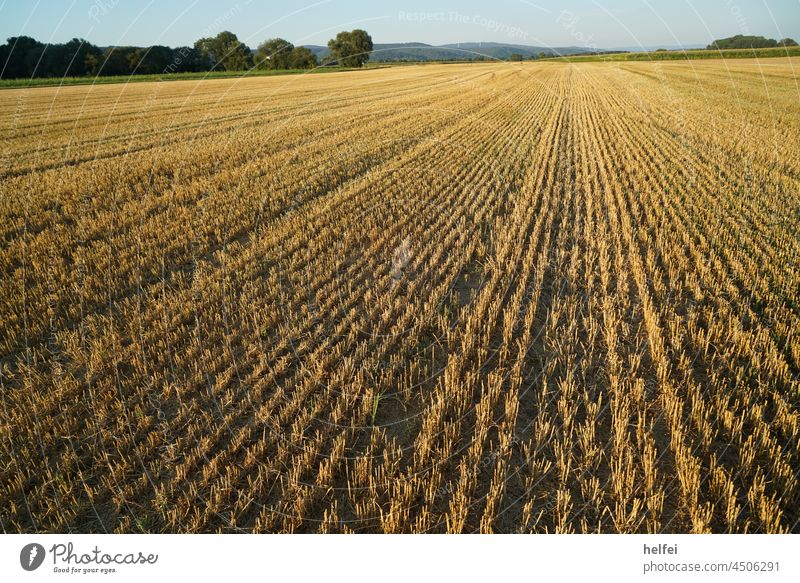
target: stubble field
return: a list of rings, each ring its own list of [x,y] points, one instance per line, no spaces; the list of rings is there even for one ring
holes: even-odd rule
[[[8,532],[800,532],[800,58],[726,62],[429,65],[322,75],[0,91],[0,528]]]

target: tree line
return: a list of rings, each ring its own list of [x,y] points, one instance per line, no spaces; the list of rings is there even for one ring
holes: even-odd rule
[[[147,47],[117,46],[102,48],[78,38],[59,44],[45,44],[27,36],[11,37],[0,48],[0,79],[43,78],[196,72],[217,71],[244,71],[256,69],[312,69],[320,65],[317,56],[309,48],[297,47],[282,38],[267,39],[253,51],[232,32],[224,31],[213,37],[200,38],[193,45],[174,48],[158,45]],[[370,35],[365,30],[342,31],[327,43],[330,53],[321,64],[327,66],[361,67],[368,61],[373,45]]]
[[[768,38],[762,36],[744,35],[739,34],[731,37],[716,40],[707,46],[707,50],[743,49],[758,48],[767,48],[797,46],[797,42],[790,38],[786,38],[779,40]]]

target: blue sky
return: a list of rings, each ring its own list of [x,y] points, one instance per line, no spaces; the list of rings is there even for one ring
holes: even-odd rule
[[[668,46],[706,44],[712,39],[739,34],[754,34],[775,38],[792,37],[800,42],[800,0],[414,0],[297,0],[279,3],[254,0],[65,0],[0,0],[0,38],[24,34],[45,42],[63,42],[73,37],[82,37],[98,45],[191,45],[198,38],[230,29],[251,47],[270,37],[280,36],[296,44],[325,44],[337,31],[359,27],[368,30],[376,43],[415,41],[433,44],[478,41],[554,46],[576,45],[600,48]]]

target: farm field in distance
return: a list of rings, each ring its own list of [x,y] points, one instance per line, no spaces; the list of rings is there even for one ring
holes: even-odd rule
[[[332,74],[4,90],[0,92],[0,526],[3,532],[409,532],[800,533],[800,57],[729,61],[427,65]]]

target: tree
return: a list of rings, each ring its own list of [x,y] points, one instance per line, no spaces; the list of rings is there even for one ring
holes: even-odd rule
[[[778,46],[778,42],[773,39],[766,38],[762,36],[744,35],[737,35],[730,37],[713,41],[707,48],[707,50],[742,49],[769,48]]]
[[[338,62],[332,55],[328,54],[321,59],[320,64],[321,67],[333,67],[337,66]]]
[[[91,71],[91,64],[87,64],[87,59],[90,63],[101,56],[101,50],[82,39],[74,38],[66,43],[48,45],[42,48],[36,61],[38,65],[35,73],[37,77],[72,77],[85,75]]]
[[[37,73],[35,67],[44,45],[30,37],[24,36],[8,38],[5,46],[0,54],[2,61],[0,61],[0,70],[2,78],[7,79],[30,77]]]
[[[129,57],[129,61],[131,66],[131,70],[139,74],[153,74],[162,73],[168,71],[174,59],[174,54],[171,48],[164,46],[155,45],[147,48],[140,48],[133,52]]]
[[[85,64],[87,75],[97,75],[100,66],[102,62],[102,51],[99,55],[91,54],[87,55],[85,60]]]
[[[204,58],[208,59],[211,64],[211,69],[222,69],[228,71],[238,71],[248,69],[251,64],[251,54],[249,48],[239,40],[236,35],[228,31],[223,31],[215,37],[202,38],[195,42],[195,47]]]
[[[131,63],[134,59],[133,57],[138,49],[135,47],[108,47],[104,53],[98,69],[97,74],[101,76],[130,75],[133,70]]]
[[[23,36],[9,38],[6,44],[0,47],[0,70],[5,67],[2,74],[3,78],[83,76],[91,72],[93,66],[101,57],[102,53],[99,48],[82,39],[74,38],[64,44],[43,44],[32,38]]]
[[[349,32],[344,31],[337,34],[336,38],[329,41],[328,46],[334,59],[338,62],[340,66],[351,67],[362,67],[369,59],[370,53],[373,49],[373,43],[369,34],[360,28]]]
[[[291,68],[291,54],[295,48],[292,43],[280,38],[273,38],[262,42],[258,47],[255,57],[255,66],[260,69],[286,69]]]
[[[297,69],[313,69],[317,67],[318,63],[316,55],[310,50],[304,47],[295,47],[292,51],[289,57],[290,63],[290,68]]]
[[[212,65],[208,59],[204,57],[198,50],[192,47],[185,46],[174,49],[172,62],[168,65],[164,71],[166,73],[207,71],[211,69]]]
[[[790,38],[785,38],[778,41],[779,45],[784,47],[797,46],[798,46],[798,43],[794,40]]]
[[[513,62],[522,61],[523,59],[523,55],[518,53],[512,53],[509,58],[510,61],[515,61]]]

